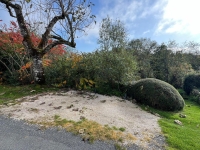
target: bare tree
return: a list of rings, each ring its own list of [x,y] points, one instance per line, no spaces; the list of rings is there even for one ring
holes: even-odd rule
[[[43,84],[45,81],[44,71],[42,63],[42,57],[54,47],[58,45],[63,44],[67,45],[71,47],[75,47],[76,45],[75,40],[80,33],[85,31],[94,21],[95,24],[95,16],[91,14],[91,9],[94,4],[88,0],[31,0],[22,0],[18,1],[8,0],[0,0],[0,1],[5,7],[11,16],[16,18],[23,38],[23,45],[27,51],[27,55],[29,55],[33,62],[32,66],[34,77],[36,83]],[[39,30],[44,33],[41,36],[41,40],[37,46],[34,46],[31,37],[31,30],[36,32]],[[51,39],[54,41],[50,43],[48,41]],[[40,28],[43,27],[43,29]]]

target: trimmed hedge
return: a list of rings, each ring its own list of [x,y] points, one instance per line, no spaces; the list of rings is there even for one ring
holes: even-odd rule
[[[157,109],[165,110],[170,111],[180,110],[183,109],[184,105],[184,101],[182,97],[176,89],[171,85],[163,81],[157,79],[151,78],[146,78],[148,79],[144,79],[140,80],[132,85],[127,92],[127,96],[134,98],[137,102],[151,106]]]

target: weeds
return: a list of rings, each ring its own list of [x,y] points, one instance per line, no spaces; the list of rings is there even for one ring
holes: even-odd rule
[[[56,115],[55,114],[53,125],[56,126],[60,126],[64,128],[68,131],[73,133],[76,135],[81,135],[83,139],[88,141],[91,143],[92,143],[96,140],[101,140],[105,141],[108,140],[112,140],[118,142],[123,142],[123,140],[130,140],[132,141],[137,139],[133,136],[129,134],[126,134],[121,131],[122,129],[124,132],[124,128],[110,127],[107,125],[103,126],[97,123],[97,122],[86,120],[88,119],[83,119],[77,122],[71,120],[61,119],[60,116]],[[48,126],[48,123],[46,122],[40,122],[40,124],[47,126]],[[52,125],[52,123],[49,124]]]

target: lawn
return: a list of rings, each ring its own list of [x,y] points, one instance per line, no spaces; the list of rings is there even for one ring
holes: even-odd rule
[[[186,105],[183,111],[182,112],[174,113],[164,112],[166,113],[159,113],[164,117],[158,121],[161,127],[164,134],[165,134],[168,145],[168,149],[171,150],[195,150],[200,149],[200,106],[194,102],[188,101],[189,100],[185,101]],[[174,123],[174,120],[179,120],[181,121],[183,125],[178,125]],[[179,115],[180,113],[186,115],[186,118],[180,118]]]
[[[161,117],[160,121],[159,119],[159,124],[166,138],[166,141],[168,145],[167,148],[169,150],[195,150],[200,149],[200,105],[195,102],[193,102],[189,100],[185,100],[185,106],[183,110],[178,112],[168,112],[164,111],[156,110],[152,108],[148,108],[148,110],[152,113],[158,113]],[[173,120],[178,120],[182,122],[182,125],[175,124]],[[179,114],[186,115],[186,118],[182,118],[178,115],[181,115]],[[143,109],[146,106],[142,106]]]
[[[0,85],[0,105],[5,104],[12,102],[15,102],[15,99],[26,96],[31,95],[37,94],[39,93],[52,91],[59,90],[57,89],[52,87],[36,85],[32,85],[16,86]]]

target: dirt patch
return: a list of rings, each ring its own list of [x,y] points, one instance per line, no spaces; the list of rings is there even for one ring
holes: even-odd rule
[[[161,130],[157,122],[158,122],[159,117],[144,111],[135,104],[129,101],[113,96],[105,96],[88,92],[76,91],[71,90],[71,91],[55,93],[48,93],[20,99],[18,101],[24,101],[19,104],[9,106],[5,106],[0,109],[0,113],[11,117],[11,118],[28,120],[29,121],[53,121],[53,116],[57,115],[68,120],[79,121],[83,117],[96,122],[100,124],[105,125],[114,126],[118,128],[122,127],[126,129],[125,132],[129,133],[133,135],[137,138],[134,143],[144,147],[148,147],[148,144],[153,141],[155,137],[161,136]]]

